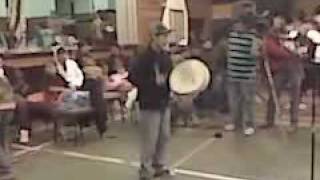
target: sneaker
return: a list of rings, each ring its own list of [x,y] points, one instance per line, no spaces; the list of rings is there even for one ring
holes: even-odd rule
[[[150,173],[147,169],[142,166],[141,167],[139,171],[139,180],[151,180],[152,178],[152,173]]]
[[[151,180],[153,178],[147,177],[140,176],[139,180]]]
[[[291,133],[295,133],[298,129],[297,125],[293,124],[295,125],[290,125],[289,129],[288,127],[288,132]]]
[[[224,127],[225,131],[234,131],[235,129],[235,125],[233,124],[228,124]]]
[[[299,109],[302,110],[306,110],[307,109],[307,105],[304,103],[300,103],[299,105]]]
[[[19,142],[24,144],[28,144],[30,140],[29,138],[30,134],[29,130],[20,130],[20,137]]]
[[[274,127],[274,124],[272,123],[268,123],[264,124],[258,127],[261,129],[269,129]]]
[[[155,178],[166,176],[172,176],[175,174],[168,168],[164,168],[160,169],[156,170],[156,171],[154,175]]]
[[[247,127],[244,131],[244,133],[246,136],[250,136],[254,134],[255,133],[255,129],[251,127],[248,128]]]
[[[12,174],[7,174],[9,175],[0,176],[0,180],[16,180],[15,176]]]

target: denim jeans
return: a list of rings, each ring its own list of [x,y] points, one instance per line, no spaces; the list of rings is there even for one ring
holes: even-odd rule
[[[244,128],[253,127],[254,125],[255,111],[254,106],[255,108],[255,101],[256,87],[255,82],[250,82],[242,81],[244,82],[236,81],[229,81],[227,86],[228,92],[229,107],[230,107],[232,119],[232,123],[236,125],[237,128]]]
[[[159,167],[167,165],[168,159],[168,149],[169,141],[171,134],[170,125],[171,111],[168,107],[164,110],[148,110],[142,109],[140,112],[140,127],[141,149],[141,165],[140,176],[143,177],[148,178],[152,177],[154,171],[153,167],[155,166]]]
[[[274,84],[276,93],[279,100],[281,97],[281,95],[284,90],[287,90],[289,95],[290,101],[290,120],[292,124],[298,124],[299,106],[301,98],[301,91],[302,81],[304,77],[304,73],[299,71],[300,67],[298,63],[297,66],[297,71],[290,70],[290,71],[286,70],[280,71],[273,76]],[[276,109],[274,101],[271,93],[271,89],[269,87],[269,96],[267,114],[266,120],[268,124],[273,124],[275,120],[275,113]]]
[[[8,140],[8,130],[7,128],[11,120],[12,116],[11,112],[0,112],[0,179],[5,176],[10,176],[13,174],[12,171],[12,166],[10,162],[7,150]]]

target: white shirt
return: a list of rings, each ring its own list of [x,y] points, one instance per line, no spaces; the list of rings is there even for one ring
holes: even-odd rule
[[[78,65],[75,61],[71,59],[67,59],[65,62],[66,69],[65,71],[63,67],[59,62],[57,65],[57,71],[65,80],[71,88],[77,87],[81,87],[83,85],[84,77],[83,73]]]
[[[311,30],[307,33],[307,37],[312,40],[315,44],[317,44],[315,52],[315,60],[313,60],[317,63],[320,63],[320,44],[319,46],[320,42],[320,31],[315,30]]]

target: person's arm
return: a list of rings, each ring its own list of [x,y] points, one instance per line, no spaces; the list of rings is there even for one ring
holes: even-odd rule
[[[57,72],[56,68],[54,64],[54,62],[49,62],[45,64],[45,73],[47,73],[49,75],[53,76],[57,74]]]
[[[131,83],[138,87],[139,86],[142,84],[143,80],[142,78],[143,76],[144,63],[142,62],[144,61],[143,56],[141,56],[137,58],[132,60],[130,63],[129,68],[129,74],[128,78]]]
[[[84,77],[83,73],[77,63],[72,60],[67,60],[67,71],[66,80],[71,88],[80,87],[83,85]]]
[[[265,47],[265,52],[269,57],[281,60],[286,60],[290,58],[291,56],[290,52],[284,48],[284,47],[280,45],[273,39],[269,37],[265,37],[267,38],[264,38],[264,43],[263,43]]]

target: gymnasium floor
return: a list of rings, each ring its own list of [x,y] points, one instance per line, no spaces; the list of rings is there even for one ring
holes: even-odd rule
[[[161,178],[164,180],[168,179],[179,180],[200,180],[204,179],[213,180],[306,180],[310,179],[311,138],[310,133],[308,128],[302,128],[295,134],[289,134],[282,128],[278,128],[268,131],[260,131],[255,135],[251,137],[243,137],[242,135],[231,133],[224,133],[222,139],[216,139],[213,135],[217,130],[207,128],[189,129],[181,128],[176,131],[172,139],[170,152],[171,158],[171,165],[176,169],[176,175],[169,178]],[[100,140],[96,137],[94,130],[88,130],[85,135],[86,139],[85,144],[76,147],[71,143],[66,143],[55,145],[49,142],[43,142],[32,147],[19,147],[21,154],[17,153],[16,169],[19,180],[135,180],[137,179],[139,143],[137,138],[136,127],[130,123],[112,123],[109,131],[104,139]],[[320,180],[320,135],[317,135],[317,139],[316,176],[315,180]]]

